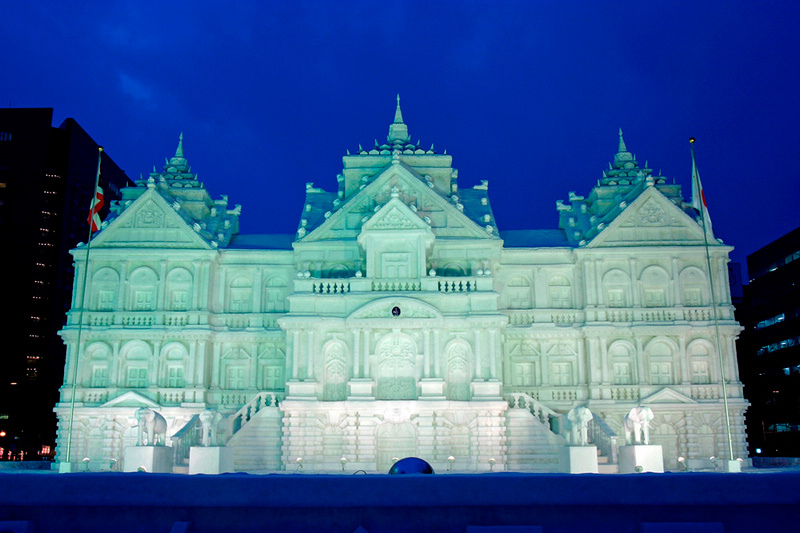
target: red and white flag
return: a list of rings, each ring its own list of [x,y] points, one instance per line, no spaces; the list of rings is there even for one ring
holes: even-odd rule
[[[713,235],[712,226],[705,197],[696,162],[693,147],[692,148],[692,199],[691,204],[693,208],[697,210],[701,217],[701,223],[705,230],[706,234],[713,240]],[[694,143],[692,138],[690,142]]]
[[[94,232],[99,231],[101,222],[100,215],[100,211],[104,205],[104,194],[102,188],[98,185],[95,194],[90,206],[90,210],[88,218],[88,221],[91,227],[91,231]]]

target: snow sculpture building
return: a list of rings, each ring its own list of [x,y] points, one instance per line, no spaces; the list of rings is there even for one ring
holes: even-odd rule
[[[461,189],[451,157],[411,143],[399,102],[385,144],[344,156],[337,191],[329,192],[309,184],[296,235],[238,235],[239,205],[231,210],[226,197],[214,201],[187,164],[182,143],[162,170],[128,188],[92,244],[87,265],[87,245],[75,249],[76,272],[73,304],[62,334],[69,351],[58,412],[58,459],[64,462],[71,408],[74,412],[71,459],[89,457],[93,469],[108,468],[136,438],[134,411],[145,405],[166,417],[179,466],[186,449],[180,443],[205,407],[227,415],[227,445],[234,448],[236,470],[254,472],[301,468],[305,471],[363,470],[386,472],[397,458],[417,455],[442,471],[556,471],[563,435],[562,415],[575,406],[588,405],[594,414],[590,438],[612,457],[624,414],[637,405],[648,405],[656,413],[651,441],[663,445],[666,468],[677,468],[679,455],[702,467],[711,455],[728,456],[719,360],[724,360],[734,455],[745,455],[742,387],[738,380],[734,341],[740,329],[733,316],[725,268],[731,248],[712,238],[710,252],[714,292],[710,290],[702,230],[695,212],[683,200],[680,188],[639,165],[621,138],[613,163],[587,197],[570,194],[569,203],[558,202],[559,230],[498,232],[488,195],[488,183]],[[718,313],[722,358],[717,355],[712,302]]]

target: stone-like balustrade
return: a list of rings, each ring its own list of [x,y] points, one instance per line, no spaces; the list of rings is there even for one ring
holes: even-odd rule
[[[515,408],[524,409],[530,411],[532,415],[545,425],[549,426],[550,422],[550,418],[558,418],[562,416],[527,394],[518,392],[513,392],[508,395],[509,404],[511,408]]]
[[[358,278],[332,279],[311,278],[294,280],[295,292],[330,295],[339,295],[354,292],[421,292],[464,293],[494,291],[493,277],[489,276],[477,277],[435,277],[384,279]]]
[[[609,458],[609,462],[613,464],[618,463],[618,447],[620,439],[607,423],[597,413],[593,412],[593,418],[589,421],[588,428],[588,438],[590,443],[595,444],[602,455]]]
[[[683,322],[708,322],[713,320],[713,309],[709,307],[691,308],[604,308],[584,310],[572,309],[537,308],[533,309],[509,309],[504,311],[509,316],[509,325],[513,327],[524,327],[536,324],[545,324],[568,325],[598,322],[623,323],[643,322],[648,323]],[[717,310],[718,320],[733,320],[732,307],[719,306]]]
[[[237,411],[232,417],[231,434],[235,433],[243,427],[261,410],[267,408],[277,408],[279,403],[283,398],[282,393],[264,391],[259,393]]]

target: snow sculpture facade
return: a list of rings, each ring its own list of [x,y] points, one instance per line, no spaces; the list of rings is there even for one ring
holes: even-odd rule
[[[226,416],[226,445],[234,448],[236,470],[252,472],[301,468],[307,471],[363,470],[386,472],[397,458],[420,456],[437,469],[557,471],[559,446],[565,443],[556,420],[578,405],[588,405],[594,414],[592,441],[603,444],[612,432],[622,435],[622,417],[636,405],[657,405],[651,441],[663,445],[668,468],[680,456],[699,458],[725,454],[726,436],[711,300],[717,305],[736,454],[744,454],[743,401],[733,343],[740,326],[734,321],[727,281],[728,245],[711,242],[714,292],[709,289],[702,230],[678,187],[640,167],[621,138],[613,164],[587,198],[570,193],[569,203],[558,202],[559,230],[498,232],[488,194],[488,182],[461,189],[451,157],[411,143],[399,103],[385,143],[347,156],[334,193],[306,184],[306,197],[296,235],[238,235],[239,205],[231,210],[225,197],[213,201],[184,158],[182,141],[164,168],[128,189],[93,242],[87,268],[85,245],[75,249],[76,270],[74,298],[62,336],[68,347],[65,383],[56,410],[59,417],[58,458],[64,462],[74,378],[75,410],[71,455],[107,464],[137,439],[131,407],[157,409],[169,421],[168,440],[208,407]]]

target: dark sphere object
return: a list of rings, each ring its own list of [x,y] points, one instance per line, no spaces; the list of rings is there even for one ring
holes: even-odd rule
[[[401,311],[399,307],[393,307],[392,311],[391,311],[393,316],[397,317],[398,316],[401,314]]]
[[[388,473],[393,475],[394,474],[434,474],[435,472],[429,463],[422,459],[414,457],[409,457],[399,460],[391,467]]]

